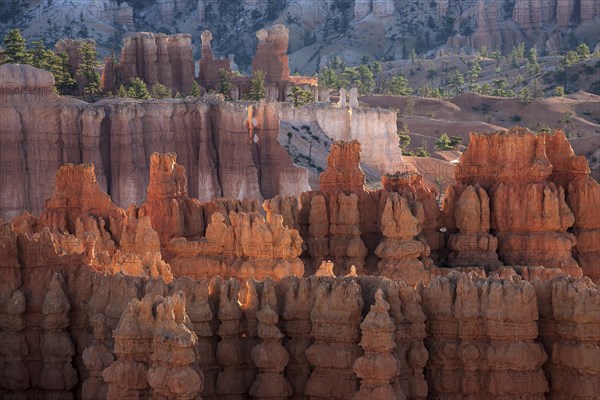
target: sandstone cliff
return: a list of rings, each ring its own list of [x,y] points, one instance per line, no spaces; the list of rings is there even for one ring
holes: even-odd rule
[[[94,163],[100,188],[110,195],[115,204],[124,207],[144,202],[149,181],[150,155],[154,152],[176,152],[188,175],[187,192],[193,197],[206,201],[220,197],[259,199],[277,194],[296,195],[308,189],[307,173],[294,166],[285,151],[274,138],[279,129],[278,105],[264,104],[232,104],[209,100],[157,100],[141,101],[117,99],[107,99],[91,104],[57,96],[52,91],[53,79],[51,74],[26,65],[1,65],[0,135],[2,174],[6,181],[0,188],[0,218],[11,218],[26,210],[38,215],[53,189],[53,179],[59,167],[65,163]]]

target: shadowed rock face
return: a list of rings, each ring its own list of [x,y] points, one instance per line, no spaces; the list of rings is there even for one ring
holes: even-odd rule
[[[111,57],[107,58],[103,76],[102,87],[104,91],[110,91],[114,92],[123,84],[127,85],[132,78],[139,77],[150,86],[160,83],[171,89],[174,93],[189,94],[195,77],[191,35],[187,34],[166,35],[143,32],[127,35],[124,40],[119,64],[115,64]]]
[[[216,102],[167,100],[163,101],[139,101],[107,99],[93,105],[52,94],[53,78],[51,74],[26,65],[2,65],[0,69],[1,82],[0,89],[0,136],[3,183],[0,190],[0,218],[11,218],[26,210],[38,214],[52,192],[55,173],[63,163],[94,163],[99,187],[110,195],[115,204],[126,207],[132,204],[141,204],[146,198],[146,188],[149,182],[150,156],[153,152],[176,152],[188,175],[187,192],[193,197],[206,201],[219,197],[260,199],[278,194],[295,195],[309,189],[307,172],[295,167],[275,137],[279,127],[278,105],[274,104],[235,104]]]

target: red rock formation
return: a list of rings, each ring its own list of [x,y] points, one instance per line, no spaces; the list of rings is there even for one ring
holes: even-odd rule
[[[380,227],[384,238],[375,250],[375,254],[381,259],[378,263],[379,274],[394,279],[403,278],[413,285],[420,280],[427,280],[429,275],[424,269],[432,264],[428,257],[430,248],[424,243],[414,238],[420,233],[419,220],[416,215],[423,214],[422,203],[409,204],[408,200],[396,193],[386,193],[381,197],[380,214]]]
[[[397,192],[407,199],[411,202],[418,202],[422,204],[423,210],[422,214],[416,216],[423,219],[419,221],[421,225],[422,230],[420,234],[420,239],[426,242],[431,249],[431,258],[437,263],[442,256],[445,245],[445,237],[443,232],[440,232],[441,224],[440,219],[441,215],[437,200],[439,195],[436,189],[428,186],[423,182],[423,178],[419,174],[412,172],[388,174],[382,175],[382,185],[385,190],[389,192]]]
[[[176,238],[170,242],[169,249],[175,256],[170,262],[173,272],[178,276],[205,277],[219,275],[226,277],[238,277],[244,279],[251,277],[262,279],[268,276],[278,279],[290,275],[302,276],[304,272],[303,264],[298,257],[302,252],[302,240],[297,231],[284,227],[280,215],[268,224],[258,213],[236,213],[232,211],[227,222],[221,213],[213,213],[206,229],[206,235],[198,240],[189,241],[184,238]]]
[[[284,196],[278,195],[268,200],[263,201],[263,208],[266,213],[266,218],[268,222],[271,222],[277,214],[282,216],[284,226],[298,230],[300,228],[299,211],[299,206],[298,199],[293,196]]]
[[[289,361],[289,355],[286,349],[280,342],[285,337],[277,327],[278,319],[279,321],[278,313],[272,307],[273,305],[276,309],[276,297],[270,303],[266,298],[267,288],[264,289],[261,309],[256,316],[258,320],[258,336],[262,339],[260,343],[252,348],[252,359],[260,371],[249,392],[251,396],[257,399],[288,399],[293,393],[290,385],[286,379],[283,373]]]
[[[105,79],[101,84],[104,91],[114,91],[122,84],[127,84],[132,78],[139,77],[150,86],[156,83],[160,83],[170,88],[174,93],[189,94],[194,78],[194,66],[191,42],[191,35],[185,34],[169,35],[140,32],[126,36],[124,40],[119,64],[113,65],[110,58],[105,66],[105,71],[114,68],[115,72],[103,74]],[[107,81],[112,76],[116,81]]]
[[[337,273],[341,275],[348,273],[353,265],[357,271],[362,271],[364,266],[364,260],[368,253],[367,249],[361,238],[360,221],[360,217],[358,207],[358,196],[355,194],[346,195],[341,192],[329,196],[329,209],[330,215],[329,220],[330,224],[329,229],[329,254],[332,258],[336,266]]]
[[[106,317],[102,314],[97,314],[91,320],[95,343],[91,346],[86,348],[81,355],[86,368],[89,372],[89,377],[83,382],[82,389],[82,398],[86,400],[102,399],[106,399],[108,392],[108,387],[102,377],[102,371],[115,361],[111,350],[106,344]]]
[[[153,299],[149,296],[144,297],[142,301],[135,299],[131,301],[121,318],[119,325],[114,332],[115,342],[115,352],[118,356],[117,360],[102,372],[104,380],[109,383],[108,399],[150,397],[163,399],[170,398],[194,399],[202,389],[202,375],[188,366],[196,361],[194,347],[198,337],[188,329],[189,320],[182,297],[176,295],[172,297],[157,296]]]
[[[359,287],[354,281],[334,280],[322,280],[317,288],[314,308],[311,313],[312,329],[312,335],[316,340],[306,351],[306,357],[314,368],[306,384],[305,394],[312,399],[351,399],[355,394],[358,388],[358,383],[352,370],[354,360],[362,353],[358,345],[359,331],[359,324],[362,318],[361,313],[363,302]]]
[[[286,101],[293,87],[297,86],[312,92],[315,98],[318,98],[317,77],[290,76],[289,60],[287,55],[289,34],[288,28],[278,23],[269,29],[262,29],[257,32],[258,41],[256,54],[252,64],[252,76],[254,76],[259,70],[265,74],[265,82],[266,100],[271,101]],[[199,63],[200,69],[200,75],[199,80],[206,89],[214,89],[218,88],[218,72],[220,68],[231,72],[231,64],[229,60],[215,60],[210,45],[212,34],[205,30],[202,34],[202,58]],[[242,76],[237,76],[232,79],[233,88],[231,93],[233,100],[242,100],[250,90],[252,77]]]
[[[153,390],[154,398],[163,399],[197,399],[203,387],[203,378],[202,373],[193,369],[191,365],[195,364],[197,337],[189,328],[190,322],[185,310],[184,301],[180,294],[159,300],[163,303],[153,305],[156,312],[156,325],[153,330],[151,365],[148,371],[148,382]]]
[[[488,192],[491,202],[491,228],[495,231],[498,238],[498,250],[501,261],[509,265],[542,265],[548,268],[559,268],[570,275],[581,276],[581,270],[572,256],[572,249],[576,242],[575,237],[566,231],[574,224],[574,216],[565,201],[565,190],[550,180],[554,168],[546,154],[546,135],[536,135],[525,129],[514,128],[507,132],[498,132],[491,134],[472,134],[469,147],[463,154],[456,170],[456,178],[459,183],[470,185],[478,184]]]
[[[221,59],[215,59],[211,45],[212,35],[210,31],[204,30],[201,35],[202,46],[201,47],[201,58],[199,62],[199,75],[198,80],[201,86],[208,90],[218,90],[220,80],[219,77],[219,71],[222,69],[227,72],[231,72],[231,63],[229,59],[219,60]]]
[[[600,186],[597,181],[590,177],[590,169],[586,159],[580,156],[575,156],[573,151],[563,132],[559,131],[546,137],[547,155],[553,166],[552,180],[565,189],[567,203],[574,215],[575,221],[573,227],[573,232],[577,240],[577,244],[574,248],[574,254],[585,275],[589,276],[596,283],[600,283],[600,267],[596,261],[600,255],[600,216],[597,211],[600,203]]]
[[[423,374],[428,358],[428,353],[423,341],[426,336],[425,327],[426,318],[421,307],[421,298],[416,290],[404,281],[387,281],[381,286],[390,305],[389,313],[395,322],[395,346],[393,353],[398,362],[397,371],[392,383],[395,393],[404,393],[408,400],[422,400],[426,398],[428,393],[427,383]]]
[[[338,141],[332,145],[330,154],[327,159],[327,168],[320,176],[320,191],[323,193],[340,190],[344,192],[364,191],[364,187],[365,175],[360,166],[360,143],[357,141],[348,142]]]
[[[596,398],[600,392],[600,323],[600,306],[598,286],[593,285],[589,278],[577,279],[562,276],[542,283],[535,282],[540,313],[539,335],[550,357],[545,369],[551,383],[549,397],[553,399],[565,399],[588,400]]]
[[[22,332],[26,325],[24,314],[26,310],[26,299],[24,294],[21,290],[11,291],[6,291],[3,284],[2,297],[0,305],[0,378],[3,383],[0,388],[0,395],[10,394],[16,398],[27,398],[26,390],[30,388],[30,374],[25,364],[26,357],[29,353],[29,346],[25,336]]]
[[[244,350],[240,339],[240,321],[242,314],[238,301],[239,282],[234,280],[230,280],[222,283],[220,289],[220,296],[218,316],[220,323],[218,334],[221,339],[217,347],[217,360],[224,368],[218,373],[216,384],[216,392],[219,397],[225,396],[231,399],[241,399],[248,389],[244,379],[240,379],[240,373],[244,363]]]
[[[482,188],[477,186],[468,186],[464,189],[455,206],[455,213],[454,218],[459,232],[451,235],[448,241],[448,248],[452,251],[449,255],[447,263],[452,267],[465,267],[474,266],[483,267],[487,270],[495,270],[501,263],[498,259],[497,249],[498,245],[498,239],[489,233],[490,225],[490,204],[488,195]]]
[[[272,198],[278,195],[295,195],[311,189],[308,185],[308,171],[298,167],[293,163],[289,155],[279,142],[278,137],[280,131],[279,122],[280,104],[261,101],[250,108],[248,118],[250,135],[256,138],[257,154],[259,159],[258,170],[258,175],[260,186],[260,192],[265,199]]]
[[[269,29],[262,29],[257,32],[258,42],[256,54],[253,60],[252,67],[253,74],[257,71],[261,71],[265,73],[265,82],[269,83],[278,82],[289,80],[290,76],[290,72],[287,53],[288,46],[289,30],[284,25],[278,24]]]
[[[311,311],[314,305],[315,297],[315,290],[310,280],[293,278],[284,278],[285,285],[284,306],[282,317],[284,324],[287,337],[286,346],[290,358],[286,370],[286,377],[292,388],[295,399],[304,398],[306,384],[309,378],[311,370],[310,365],[306,357],[306,351],[312,342],[311,335],[312,325],[310,317]]]
[[[371,306],[370,311],[360,325],[362,334],[360,345],[365,353],[354,361],[353,370],[361,380],[359,391],[351,398],[355,400],[367,400],[371,399],[394,400],[405,398],[404,392],[394,392],[390,383],[397,373],[397,362],[391,351],[395,346],[394,335],[395,325],[388,312],[390,305],[384,300],[381,289],[377,289],[375,296],[375,304]]]
[[[45,393],[45,398],[50,399],[58,398],[67,399],[75,398],[71,391],[78,381],[77,373],[72,364],[72,359],[75,354],[75,347],[66,330],[69,325],[68,313],[71,308],[67,297],[62,288],[61,275],[55,273],[52,278],[42,306],[43,319],[41,325],[43,329],[39,346],[43,359],[43,367],[39,380],[40,387]]]
[[[152,153],[150,160],[150,181],[148,186],[146,202],[139,210],[139,217],[147,216],[151,219],[153,227],[159,235],[161,243],[167,245],[171,239],[178,237],[197,239],[204,230],[202,206],[198,201],[187,196],[187,179],[185,175],[185,169],[177,163],[177,155],[173,153],[162,154]]]
[[[430,357],[426,370],[431,397],[449,399],[471,396],[475,398],[519,398],[544,399],[544,395],[548,390],[548,384],[542,370],[542,365],[548,358],[541,344],[536,342],[538,314],[534,287],[527,283],[489,278],[485,280],[462,274],[451,274],[447,278],[436,277],[421,291],[424,312],[427,316],[428,339],[426,343],[429,349]]]
[[[117,99],[107,99],[91,105],[73,99],[56,96],[52,91],[53,78],[50,73],[25,65],[20,66],[7,64],[0,66],[0,92],[4,100],[0,106],[0,139],[3,174],[7,179],[0,187],[0,218],[9,219],[25,211],[38,215],[54,189],[54,177],[60,166],[66,163],[94,163],[99,187],[110,195],[114,203],[122,208],[134,204],[141,205],[146,199],[146,189],[149,182],[150,156],[153,152],[175,152],[188,173],[187,191],[190,196],[206,202],[219,197],[260,199],[281,193],[297,195],[308,188],[307,173],[295,167],[277,140],[272,139],[278,126],[277,106],[232,105],[222,102],[191,100],[162,100],[140,101]],[[263,188],[270,193],[260,193]]]

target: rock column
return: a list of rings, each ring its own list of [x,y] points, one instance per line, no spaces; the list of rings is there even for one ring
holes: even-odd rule
[[[306,383],[310,375],[310,366],[305,354],[306,350],[312,343],[311,334],[311,330],[312,326],[310,318],[311,311],[314,304],[314,290],[312,290],[311,281],[307,279],[290,278],[286,284],[284,299],[284,310],[282,316],[284,323],[287,339],[285,345],[290,357],[286,372],[286,377],[291,385],[295,399],[300,399],[304,397]]]
[[[360,326],[362,334],[360,344],[365,354],[354,361],[353,370],[361,380],[359,391],[353,396],[353,400],[368,400],[372,399],[389,400],[405,399],[404,393],[396,393],[390,384],[396,373],[398,363],[392,353],[395,346],[394,336],[395,324],[388,313],[390,306],[383,298],[382,290],[378,289],[375,295],[375,303]]]
[[[497,253],[498,242],[497,238],[489,233],[490,225],[490,219],[489,198],[485,190],[477,186],[467,186],[462,193],[455,207],[455,215],[456,227],[461,231],[451,235],[448,241],[448,246],[451,252],[448,258],[448,266],[453,267],[469,267],[474,266],[483,267],[487,270],[493,270],[501,265]]]
[[[217,395],[222,399],[233,400],[243,400],[248,389],[244,379],[242,379],[242,371],[245,361],[244,348],[243,343],[240,339],[240,321],[242,314],[238,301],[239,285],[239,281],[231,279],[222,283],[220,290],[220,297],[218,315],[221,324],[217,332],[221,339],[217,346],[217,360],[224,369],[217,375],[216,388]]]
[[[54,273],[42,305],[43,320],[41,325],[43,330],[40,343],[40,349],[43,359],[43,366],[39,383],[46,399],[72,399],[74,394],[70,391],[78,382],[77,373],[72,365],[72,359],[75,354],[75,347],[66,329],[69,325],[68,313],[71,308],[67,297],[62,288],[61,275]]]
[[[379,274],[392,279],[405,279],[409,282],[414,284],[420,279],[426,280],[428,275],[423,259],[429,264],[432,262],[428,259],[429,247],[420,240],[414,240],[420,231],[420,225],[416,214],[423,211],[420,203],[413,203],[412,208],[407,199],[397,193],[388,193],[381,197],[380,214],[379,219],[382,233],[384,237],[375,250],[375,254],[381,259],[378,263]]]
[[[314,368],[306,385],[305,392],[306,396],[314,400],[337,399],[351,400],[358,388],[358,382],[352,369],[354,360],[360,356],[362,352],[358,344],[360,335],[359,324],[362,319],[361,314],[363,303],[359,285],[351,280],[337,280],[333,281],[329,278],[322,278],[316,292],[315,305],[311,313],[312,329],[312,335],[316,340],[306,351],[306,357]]]
[[[259,400],[283,400],[288,399],[292,392],[290,385],[284,375],[285,368],[289,361],[289,354],[281,342],[284,336],[276,326],[279,320],[277,312],[272,309],[269,304],[263,304],[262,308],[257,314],[258,322],[258,336],[262,341],[252,349],[252,358],[259,369],[259,372],[249,392],[252,397]]]
[[[547,398],[554,400],[595,400],[600,392],[600,303],[599,299],[600,291],[588,278],[574,278],[562,276],[542,283],[535,282],[540,312],[539,335],[549,355],[549,360],[544,366],[550,382],[550,391]]]
[[[91,346],[85,349],[82,355],[83,361],[86,367],[89,372],[89,376],[83,384],[82,389],[82,398],[85,400],[103,400],[107,398],[108,390],[108,386],[102,377],[102,371],[114,361],[114,357],[110,348],[105,344],[106,338],[106,317],[102,314],[97,314],[92,318],[91,323],[93,330],[95,343]]]
[[[148,371],[148,381],[153,390],[151,400],[167,400],[171,399],[184,400],[200,400],[199,396],[203,385],[203,376],[190,367],[195,363],[195,348],[197,344],[197,337],[186,325],[191,325],[189,318],[185,312],[185,305],[181,294],[171,297],[155,299],[156,320],[153,332],[151,360],[152,364]]]

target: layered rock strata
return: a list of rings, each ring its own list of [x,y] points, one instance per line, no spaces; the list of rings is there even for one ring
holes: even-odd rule
[[[379,288],[375,295],[375,303],[361,324],[361,338],[360,345],[365,353],[354,361],[353,370],[361,380],[359,391],[353,396],[354,400],[369,399],[396,400],[405,398],[404,392],[396,393],[390,384],[397,372],[397,361],[391,353],[395,346],[394,336],[395,324],[388,313],[390,306],[383,298],[383,292]]]
[[[198,337],[186,326],[190,324],[182,297],[177,295],[171,297],[147,296],[140,300],[135,299],[129,303],[114,333],[115,341],[115,352],[118,356],[117,360],[103,371],[103,379],[109,383],[107,399],[130,398],[138,398],[143,397],[157,399],[177,398],[182,399],[196,399],[202,388],[202,374],[190,367],[194,362],[196,356],[194,348]]]
[[[320,281],[316,291],[315,306],[311,312],[312,332],[315,341],[306,351],[306,356],[309,362],[314,368],[306,384],[305,394],[312,399],[352,399],[358,388],[358,382],[352,369],[354,360],[361,355],[361,350],[357,343],[360,337],[359,326],[362,316],[363,299],[360,295],[360,287],[354,281]]]
[[[212,98],[204,100],[154,100],[142,101],[110,98],[91,104],[56,95],[52,92],[53,78],[50,73],[25,65],[0,65],[0,133],[2,176],[4,180],[0,188],[0,218],[9,219],[27,210],[36,215],[42,211],[45,201],[52,194],[56,172],[64,163],[94,163],[99,187],[108,194],[116,205],[126,208],[133,204],[140,205],[145,201],[150,177],[150,154],[175,152],[188,173],[187,194],[204,202],[220,197],[261,199],[279,194],[296,196],[309,189],[307,172],[295,166],[274,137],[279,123],[277,104],[247,105],[225,103]]]
[[[540,313],[539,334],[550,360],[544,366],[551,384],[548,399],[567,399],[586,400],[596,398],[600,392],[600,335],[598,334],[600,326],[600,305],[598,288],[587,278],[558,277],[542,283],[535,282]]]
[[[546,135],[535,135],[526,129],[514,128],[507,132],[498,132],[490,134],[471,134],[472,142],[463,154],[456,170],[456,178],[459,184],[473,185],[478,184],[486,191],[490,199],[491,229],[495,231],[498,239],[498,252],[500,260],[507,265],[543,265],[548,268],[559,268],[566,273],[576,276],[581,276],[582,272],[572,255],[572,250],[576,243],[575,236],[567,231],[575,223],[575,217],[565,201],[565,189],[551,180],[553,166],[546,154]],[[493,143],[501,148],[514,149],[510,151],[498,151],[498,147],[489,147]],[[486,253],[491,251],[489,238]],[[487,161],[484,165],[480,165],[483,158]]]
[[[584,274],[588,276],[596,283],[600,283],[600,267],[596,261],[600,255],[600,216],[597,210],[600,203],[600,186],[597,181],[590,177],[590,169],[586,159],[575,155],[564,133],[559,130],[546,138],[546,149],[547,155],[553,166],[553,172],[551,178],[554,182],[564,188],[566,195],[566,201],[574,216],[573,232],[577,240],[576,244],[573,250],[575,258],[582,269]]]
[[[434,279],[420,291],[423,299],[423,310],[427,316],[428,337],[426,341],[430,356],[426,369],[431,398],[438,399],[484,398],[511,399],[544,399],[549,386],[542,368],[548,357],[541,344],[536,341],[538,334],[538,313],[535,289],[529,284],[519,280],[515,281],[494,279],[478,280],[459,274]]]
[[[466,267],[475,266],[482,267],[486,270],[494,270],[502,264],[498,259],[497,249],[498,245],[498,239],[490,233],[490,203],[487,192],[477,185],[465,187],[456,204],[454,219],[459,232],[449,236],[448,247],[451,252],[446,263],[452,267]]]
[[[430,266],[432,262],[428,257],[430,250],[426,243],[415,239],[420,232],[419,220],[416,215],[423,214],[422,203],[414,203],[410,206],[407,199],[396,193],[387,193],[381,197],[380,215],[379,222],[384,238],[375,250],[375,254],[381,259],[378,263],[377,267],[380,274],[396,280],[401,276],[413,284],[420,280],[427,280],[428,274],[425,268]]]
[[[253,361],[260,371],[257,376],[249,392],[251,396],[257,399],[288,399],[293,393],[290,385],[284,376],[284,372],[289,361],[289,355],[286,349],[280,342],[285,337],[277,327],[279,319],[276,309],[277,308],[276,297],[269,299],[267,297],[267,288],[264,289],[261,309],[256,316],[258,320],[258,337],[262,340],[259,344],[253,347],[251,353]]]
[[[159,82],[171,89],[174,93],[189,94],[194,80],[194,65],[191,38],[190,34],[182,34],[170,35],[139,32],[126,35],[124,39],[119,63],[115,64],[114,59],[108,58],[105,65],[102,86],[104,91],[115,91],[122,84],[127,85],[131,79],[138,77],[151,86]]]
[[[75,355],[75,347],[66,329],[69,325],[69,319],[67,315],[71,308],[69,301],[62,288],[61,276],[57,272],[52,278],[42,306],[42,313],[43,317],[41,325],[42,331],[39,346],[42,357],[43,366],[39,380],[39,385],[45,399],[74,399],[72,390],[78,382],[77,372],[72,365],[72,359]]]

